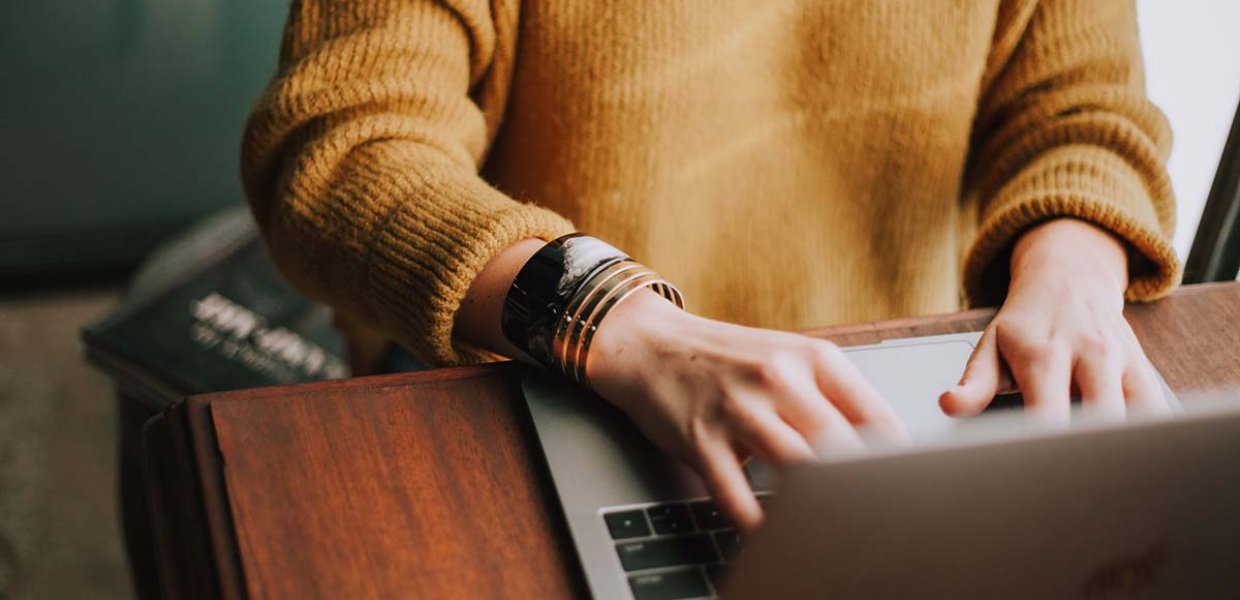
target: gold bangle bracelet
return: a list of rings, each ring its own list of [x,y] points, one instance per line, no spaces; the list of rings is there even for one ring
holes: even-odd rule
[[[583,284],[568,304],[554,333],[552,341],[552,356],[557,361],[556,367],[565,372],[568,359],[568,340],[575,338],[584,326],[583,311],[599,290],[617,277],[629,271],[644,269],[642,265],[630,260],[624,260],[601,270]],[[585,314],[592,312],[587,310]]]
[[[581,351],[580,362],[576,367],[578,375],[578,379],[583,386],[590,387],[587,375],[587,368],[589,360],[589,350],[594,334],[598,331],[598,326],[603,320],[606,314],[635,293],[647,287],[656,287],[667,282],[663,280],[656,279],[632,287],[617,295],[602,307],[596,318],[586,331],[586,335],[581,342]],[[683,303],[678,293],[670,297],[663,296],[679,308],[683,308]]]
[[[567,340],[567,346],[572,352],[571,358],[565,362],[569,376],[585,386],[584,362],[587,357],[591,341],[603,317],[620,297],[626,296],[632,292],[657,282],[659,277],[653,271],[643,268],[624,277],[614,280],[612,285],[602,286],[592,295],[591,306],[582,321],[583,327]]]
[[[607,313],[637,291],[650,286],[666,299],[683,309],[683,299],[678,291],[654,272],[644,268],[640,274],[631,276],[615,283],[610,289],[600,290],[594,302],[594,307],[583,320],[584,326],[579,337],[567,340],[567,346],[574,351],[571,360],[566,362],[565,367],[566,374],[583,385],[589,386],[588,378],[586,374],[592,340]]]
[[[583,386],[590,387],[585,369],[588,363],[590,346],[600,324],[607,313],[638,290],[648,287],[680,308],[684,307],[683,298],[678,289],[647,267],[628,258],[608,266],[591,275],[573,295],[552,332],[551,353],[552,367]]]

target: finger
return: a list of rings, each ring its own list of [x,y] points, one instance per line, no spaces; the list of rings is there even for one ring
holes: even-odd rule
[[[824,395],[834,408],[831,414],[839,414],[847,423],[866,426],[907,438],[907,432],[897,413],[875,388],[867,381],[857,368],[843,353],[833,346],[829,346],[820,351],[815,366],[815,379],[820,394]]]
[[[814,453],[806,439],[802,434],[772,410],[759,408],[747,411],[744,415],[734,416],[732,422],[734,433],[738,441],[762,458],[772,463],[779,464],[808,461],[814,459]]]
[[[742,467],[726,441],[722,440],[705,442],[699,451],[700,455],[698,468],[712,496],[720,508],[731,521],[743,530],[750,531],[760,525],[763,517],[761,508],[749,486]]]
[[[830,456],[854,453],[865,448],[860,437],[858,428],[866,425],[853,426],[830,399],[823,397],[818,389],[806,381],[803,389],[794,387],[787,392],[779,406],[782,417],[796,428],[814,451],[816,456]],[[908,437],[897,420],[895,427],[887,425],[877,432],[886,437],[896,437],[902,441]]]
[[[1124,395],[1128,405],[1133,411],[1155,414],[1164,414],[1170,412],[1171,408],[1166,396],[1162,385],[1155,374],[1153,366],[1138,346],[1123,375],[1121,383]]]
[[[864,448],[858,431],[828,399],[814,391],[813,397],[800,396],[785,403],[783,407],[785,417],[801,434],[808,442],[811,448],[816,450],[815,455],[830,455],[845,452],[851,452]],[[897,431],[901,440],[906,437],[902,429],[896,430],[887,425],[879,432],[890,436]],[[809,427],[798,424],[811,419],[817,424]],[[812,413],[812,417],[806,416]]]
[[[1074,379],[1080,392],[1083,412],[1110,420],[1123,420],[1125,412],[1125,399],[1122,380],[1124,374],[1123,363],[1114,358],[1112,354],[1094,352],[1081,355],[1077,360],[1074,375]]]
[[[1070,415],[1071,357],[1066,351],[1053,347],[1047,347],[1034,350],[1024,350],[1008,361],[1024,400],[1026,412],[1054,423],[1068,423]]]
[[[945,413],[955,416],[967,416],[979,414],[991,402],[998,391],[1003,377],[1000,356],[998,351],[995,331],[993,327],[987,329],[980,338],[967,363],[960,382],[954,387],[944,392],[939,399],[940,407]]]
[[[1171,412],[1171,406],[1163,384],[1156,373],[1153,365],[1145,354],[1140,341],[1130,327],[1124,326],[1121,335],[1127,340],[1128,360],[1122,380],[1122,385],[1128,406],[1134,412],[1146,412],[1156,414],[1165,414]]]
[[[818,388],[814,380],[808,377],[789,377],[773,383],[776,385],[769,391],[779,399],[775,404],[779,416],[798,432],[804,440],[808,440],[812,448],[812,442],[822,439],[857,439],[853,426]]]

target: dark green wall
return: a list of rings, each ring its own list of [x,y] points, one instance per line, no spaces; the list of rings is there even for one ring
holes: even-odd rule
[[[238,176],[238,150],[246,112],[273,73],[288,0],[5,0],[0,17],[0,277],[17,277],[40,272],[121,268],[138,260],[151,246],[205,214],[243,201]]]

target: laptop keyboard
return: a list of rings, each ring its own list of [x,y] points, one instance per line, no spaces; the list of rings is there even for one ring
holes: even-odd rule
[[[669,600],[717,597],[719,585],[727,564],[735,559],[741,543],[740,536],[709,499],[696,501],[663,503],[604,511],[602,517],[614,543],[617,554],[635,600]],[[759,501],[764,503],[769,494],[758,494]]]

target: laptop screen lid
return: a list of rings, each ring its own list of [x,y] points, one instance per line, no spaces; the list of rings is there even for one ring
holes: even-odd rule
[[[1240,397],[1224,405],[1126,425],[1099,425],[996,441],[996,437],[904,452],[793,467],[786,475],[763,528],[747,541],[723,588],[727,598],[843,598],[950,598],[973,597],[1036,598],[1232,598],[1240,583]]]

